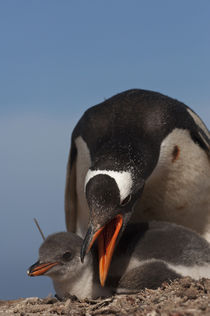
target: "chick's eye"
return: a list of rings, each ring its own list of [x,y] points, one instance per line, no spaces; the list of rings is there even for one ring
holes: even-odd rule
[[[121,206],[123,206],[129,203],[131,199],[131,195],[129,195],[121,202]]]
[[[69,260],[72,258],[72,254],[69,252],[65,252],[63,255],[63,259],[68,261]]]

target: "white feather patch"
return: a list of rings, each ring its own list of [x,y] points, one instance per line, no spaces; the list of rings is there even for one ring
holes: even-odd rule
[[[107,170],[88,170],[85,181],[85,188],[90,179],[97,175],[103,174],[101,175],[107,175],[114,179],[119,189],[121,202],[130,194],[133,183],[131,173],[127,171],[117,172],[119,171]]]

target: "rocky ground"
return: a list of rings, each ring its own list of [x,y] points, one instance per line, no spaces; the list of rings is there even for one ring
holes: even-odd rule
[[[194,281],[189,278],[185,278],[172,282],[171,284],[163,283],[161,287],[155,290],[146,289],[134,295],[117,295],[106,299],[90,300],[79,300],[75,297],[72,297],[63,302],[58,301],[56,298],[48,297],[43,299],[35,298],[30,298],[7,301],[0,301],[0,315],[8,316],[13,315],[27,316],[36,315],[121,315],[126,315],[169,316],[173,316],[210,315],[210,280],[204,279],[198,281]]]

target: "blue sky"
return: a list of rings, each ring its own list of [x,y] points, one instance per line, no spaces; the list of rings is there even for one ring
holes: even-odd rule
[[[190,0],[180,1],[132,0],[80,1],[30,0],[2,0],[0,4],[0,165],[0,209],[1,213],[0,232],[1,265],[0,274],[0,299],[10,299],[29,296],[45,296],[54,291],[49,280],[43,277],[37,278],[27,278],[26,269],[37,260],[41,238],[33,223],[33,217],[37,217],[45,235],[65,229],[64,216],[64,194],[65,174],[71,131],[84,110],[119,92],[131,88],[142,88],[161,92],[184,102],[191,107],[201,116],[208,127],[210,126],[210,18],[210,2],[206,0],[198,1]]]

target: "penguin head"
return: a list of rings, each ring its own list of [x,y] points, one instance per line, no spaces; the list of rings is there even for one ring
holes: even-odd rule
[[[124,133],[114,135],[100,146],[94,156],[91,166],[86,175],[84,188],[89,209],[89,225],[81,250],[81,259],[82,261],[96,239],[98,239],[99,257],[99,274],[102,287],[105,283],[115,246],[118,242],[132,214],[136,200],[141,197],[146,179],[152,172],[158,160],[160,144],[152,139],[143,137],[140,139],[130,127],[129,133]]]
[[[32,277],[37,276],[43,275],[48,276],[55,280],[63,281],[70,278],[74,278],[84,267],[80,259],[80,250],[82,243],[82,239],[74,233],[68,232],[58,232],[60,233],[53,234],[47,237],[40,247],[39,250],[39,258],[36,263],[29,267],[27,274]],[[86,263],[89,259],[88,257]]]
[[[96,239],[98,239],[99,261],[99,273],[101,285],[104,286],[108,272],[115,246],[126,226],[131,216],[133,207],[138,197],[140,196],[144,186],[144,180],[139,177],[137,181],[131,171],[94,170],[89,170],[86,177],[85,189],[86,197],[90,212],[90,216],[89,227],[81,249],[81,257],[82,261]]]

